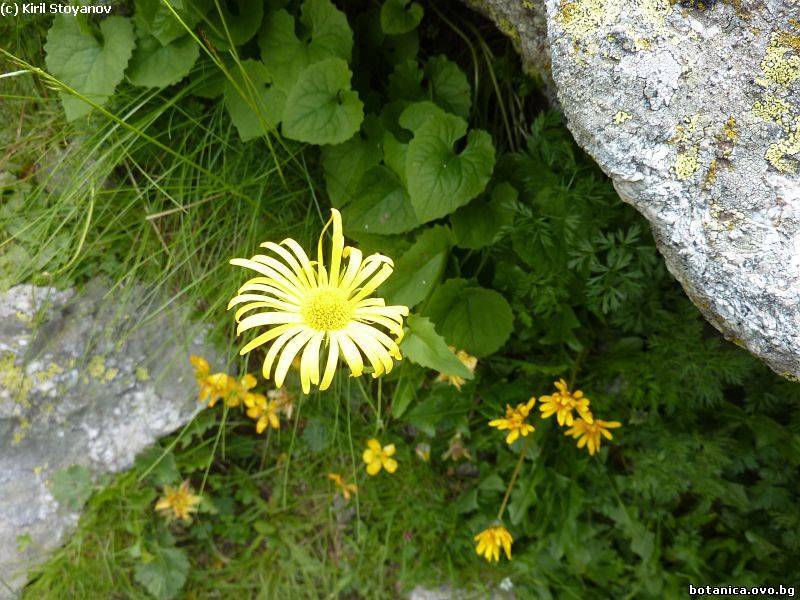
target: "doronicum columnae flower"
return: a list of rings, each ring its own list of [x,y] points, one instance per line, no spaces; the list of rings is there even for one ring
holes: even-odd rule
[[[347,483],[341,475],[332,471],[327,476],[329,480],[333,481],[335,485],[339,488],[343,497],[346,502],[350,499],[352,495],[358,493],[358,486],[355,484]]]
[[[500,550],[502,548],[507,558],[511,561],[511,546],[513,542],[513,538],[507,529],[501,525],[497,525],[487,528],[476,535],[474,539],[477,543],[476,550],[477,554],[483,556],[488,562],[499,562]]]
[[[582,391],[578,390],[571,392],[565,379],[561,379],[553,384],[557,390],[551,395],[545,395],[540,398],[540,403],[541,418],[545,419],[555,414],[559,425],[563,426],[565,423],[568,427],[573,425],[573,410],[575,410],[581,418],[589,423],[592,423],[592,416],[589,408],[590,404],[590,400],[584,396]]]
[[[187,479],[179,487],[175,488],[168,486],[164,486],[164,496],[158,500],[154,509],[169,520],[173,520],[177,519],[189,523],[193,520],[191,514],[197,512],[202,497],[193,494]]]
[[[303,391],[307,394],[313,384],[324,390],[330,386],[340,355],[344,358],[353,377],[363,375],[365,358],[371,367],[373,378],[392,370],[393,362],[402,358],[398,345],[403,336],[403,317],[408,315],[408,308],[403,306],[386,306],[384,299],[369,297],[393,272],[393,262],[387,257],[376,253],[364,258],[360,250],[344,245],[340,212],[332,208],[332,216],[319,239],[317,261],[312,263],[300,245],[294,239],[285,239],[279,244],[268,242],[262,244],[272,255],[256,255],[249,259],[232,259],[231,264],[256,271],[261,276],[248,280],[230,302],[228,308],[241,305],[234,314],[238,323],[237,334],[263,325],[269,328],[240,349],[241,355],[269,343],[263,366],[263,377],[269,378],[274,370],[275,386],[280,388],[295,357],[300,356],[300,378]],[[327,267],[323,250],[324,231],[332,224],[333,231],[331,248]]]
[[[469,371],[474,373],[478,361],[476,357],[470,355],[463,350],[456,351],[454,347],[449,346],[450,350],[454,352],[459,360]],[[455,387],[460,391],[461,387],[466,381],[463,377],[452,375],[447,375],[441,372],[436,379],[437,382],[446,382]]]
[[[366,463],[366,471],[371,476],[377,475],[383,467],[389,474],[393,474],[398,468],[398,464],[396,460],[391,457],[396,453],[396,448],[394,444],[389,444],[382,447],[379,441],[373,438],[367,441],[367,449],[365,449],[362,456],[364,463]]]
[[[593,455],[599,451],[601,443],[601,436],[611,441],[613,437],[609,429],[621,427],[621,423],[616,421],[605,421],[598,419],[594,419],[590,422],[580,418],[574,422],[573,426],[565,432],[565,435],[570,435],[574,438],[578,439],[577,446],[579,448],[587,447],[590,455]]]
[[[495,419],[489,422],[490,426],[509,431],[505,441],[510,445],[521,436],[525,437],[535,429],[532,425],[528,424],[526,420],[536,401],[535,396],[526,403],[522,403],[513,408],[508,404],[504,418]]]

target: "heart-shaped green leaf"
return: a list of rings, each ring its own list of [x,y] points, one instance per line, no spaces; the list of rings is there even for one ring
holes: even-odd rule
[[[467,125],[464,119],[448,114],[428,101],[411,105],[401,114],[400,125],[415,132],[408,146],[405,172],[412,204],[421,223],[443,217],[466,204],[482,192],[490,178],[495,163],[495,151],[489,134],[484,131],[470,131],[465,148],[459,153],[454,150],[454,144],[466,134]]]
[[[337,144],[345,141],[357,132],[364,118],[363,105],[356,92],[350,89],[350,80],[352,75],[345,61],[340,59],[326,59],[304,69],[300,74],[287,100],[283,118],[283,133],[286,137],[300,141],[316,144]]]
[[[403,34],[415,29],[419,24],[423,16],[424,11],[421,5],[410,0],[385,0],[381,8],[380,19],[383,32],[390,35]]]
[[[513,206],[518,194],[515,188],[506,182],[502,182],[493,188],[490,199],[479,198],[462,207],[450,216],[451,223],[457,246],[469,249],[480,249],[492,243],[503,228],[508,226],[513,222],[514,216]]]
[[[54,76],[89,100],[99,105],[104,105],[113,93],[117,85],[121,82],[135,45],[133,26],[129,18],[113,15],[101,21],[99,26],[102,42],[98,41],[91,33],[82,29],[78,19],[72,16],[57,15],[48,33],[46,45],[46,66]],[[92,110],[92,106],[81,99],[66,92],[60,92],[67,119],[71,121],[87,114]]]
[[[277,126],[284,111],[285,97],[283,92],[270,85],[271,80],[263,63],[255,60],[246,60],[241,63],[241,69],[235,67],[230,70],[234,81],[226,81],[224,94],[225,104],[242,140],[247,141],[267,134]]]

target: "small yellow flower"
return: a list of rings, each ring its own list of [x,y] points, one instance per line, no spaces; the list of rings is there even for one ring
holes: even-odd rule
[[[502,548],[507,558],[511,561],[511,546],[513,542],[513,538],[507,529],[501,525],[495,525],[484,530],[475,536],[474,540],[478,542],[476,548],[476,553],[485,557],[488,562],[499,562],[500,550]]]
[[[244,399],[244,404],[247,409],[246,413],[248,417],[256,421],[256,433],[261,434],[269,427],[276,429],[280,429],[280,421],[277,412],[277,404],[273,401],[268,401],[264,395],[252,393],[248,393]]]
[[[362,456],[364,463],[366,463],[366,471],[371,476],[378,474],[383,467],[389,474],[393,474],[398,468],[398,464],[396,460],[392,458],[396,451],[395,444],[389,444],[382,447],[379,441],[373,438],[367,441],[367,449],[365,449]]]
[[[572,427],[565,432],[565,435],[570,435],[574,438],[578,438],[577,447],[580,448],[586,446],[590,454],[593,455],[600,450],[601,443],[601,436],[611,441],[613,437],[609,430],[620,427],[622,423],[615,421],[605,421],[598,419],[589,422],[581,418],[576,421]]]
[[[525,421],[536,402],[535,396],[526,403],[518,404],[516,408],[507,405],[505,417],[490,421],[489,425],[500,430],[510,430],[505,441],[509,445],[518,439],[520,435],[524,437],[536,429]]]
[[[192,521],[191,514],[197,512],[202,497],[193,494],[188,480],[182,483],[179,487],[175,488],[168,486],[164,486],[164,496],[158,500],[154,509],[169,520],[178,519],[188,523]]]
[[[195,377],[199,384],[201,382],[210,374],[210,366],[208,362],[205,358],[195,355],[191,355],[189,359],[195,371]]]
[[[236,310],[237,334],[259,327],[268,328],[244,346],[239,353],[245,354],[260,346],[268,344],[262,371],[264,378],[274,377],[276,387],[281,388],[292,362],[299,356],[301,387],[306,394],[314,384],[324,391],[330,386],[339,360],[343,358],[355,378],[362,375],[367,361],[375,378],[392,370],[395,360],[402,360],[399,344],[403,336],[403,317],[408,315],[408,306],[386,306],[384,299],[369,296],[393,273],[393,261],[386,256],[375,254],[365,257],[359,249],[344,245],[341,214],[332,208],[332,215],[319,238],[316,261],[312,263],[301,246],[294,239],[285,239],[279,244],[268,242],[261,244],[270,254],[258,254],[249,259],[232,259],[231,264],[253,270],[259,275],[246,281],[227,307],[242,306]],[[332,240],[327,266],[323,245],[325,230],[332,225]]]
[[[457,353],[453,346],[449,346],[450,350],[454,352],[460,361],[469,371],[474,373],[478,361],[476,357],[470,355],[466,352],[462,350],[458,350]],[[466,380],[462,377],[458,376],[448,375],[441,373],[437,376],[435,381],[440,382],[447,382],[455,387],[459,390]]]
[[[240,406],[251,393],[250,390],[257,385],[257,380],[252,374],[247,374],[233,385],[225,398],[225,402],[228,407],[234,408]]]
[[[353,494],[357,494],[358,490],[358,486],[356,484],[346,483],[344,479],[340,474],[333,472],[327,474],[327,476],[340,490],[343,497],[347,503]]]
[[[472,460],[472,457],[468,448],[463,443],[461,433],[457,432],[450,440],[448,449],[442,455],[442,460],[446,460],[450,459],[454,462],[464,459],[465,460]]]
[[[579,416],[589,423],[592,423],[592,416],[589,408],[590,404],[590,400],[584,396],[582,391],[578,390],[571,392],[568,387],[567,381],[561,379],[553,384],[557,390],[551,395],[545,395],[540,398],[541,404],[539,408],[542,420],[556,414],[558,423],[562,427],[565,423],[568,427],[573,425],[573,409],[577,412]]]
[[[431,446],[427,443],[420,443],[416,445],[415,450],[416,455],[424,462],[429,462],[430,460]]]
[[[236,380],[224,373],[215,373],[207,376],[200,384],[199,400],[208,402],[208,407],[214,407],[220,398],[227,398],[235,388],[237,384]]]

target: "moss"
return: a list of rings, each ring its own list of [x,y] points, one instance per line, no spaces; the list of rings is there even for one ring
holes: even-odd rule
[[[135,376],[138,381],[143,382],[150,380],[150,375],[148,369],[142,366],[138,366],[135,371]]]

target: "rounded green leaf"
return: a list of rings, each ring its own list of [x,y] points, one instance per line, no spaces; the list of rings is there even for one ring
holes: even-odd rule
[[[512,330],[513,314],[510,306],[503,296],[493,290],[470,285],[464,279],[451,279],[439,286],[430,299],[426,313],[436,325],[436,328],[450,345],[480,357],[489,355],[499,350],[507,340]]]
[[[126,74],[132,84],[145,87],[165,87],[176,83],[183,79],[191,70],[199,55],[199,47],[192,37],[188,36],[176,40],[164,46],[155,37],[148,35],[139,38],[136,48],[132,55]]]
[[[401,344],[400,349],[405,358],[419,365],[450,376],[459,376],[465,379],[473,379],[473,374],[448,347],[447,343],[435,330],[432,323],[427,318],[411,314],[406,321],[408,331]]]
[[[385,0],[381,8],[380,18],[381,22],[381,27],[384,33],[393,35],[406,33],[416,28],[420,23],[424,13],[422,6],[416,2],[411,2],[411,0]]]
[[[363,174],[356,195],[356,199],[343,210],[343,218],[348,231],[387,235],[401,233],[412,230],[419,225],[416,215],[403,185],[395,173],[383,166],[376,166]]]
[[[492,191],[491,199],[480,198],[459,209],[449,217],[455,238],[457,247],[471,249],[480,249],[492,243],[504,227],[508,227],[514,220],[513,203],[518,195],[516,189],[506,182],[497,185]]]
[[[440,277],[451,245],[451,233],[446,227],[436,226],[424,230],[417,238],[411,248],[402,255],[395,263],[395,269],[391,276],[379,289],[379,294],[386,299],[388,304],[399,304],[411,308],[426,298]]]
[[[300,141],[316,144],[337,144],[345,141],[357,132],[364,117],[363,105],[356,92],[350,89],[350,80],[352,75],[345,61],[340,59],[327,59],[307,67],[301,72],[291,92],[288,97],[283,117],[283,133],[286,137]]]
[[[247,42],[259,31],[264,15],[264,0],[231,0],[236,6],[236,11],[231,11],[225,2],[215,3],[215,8],[209,13],[207,26],[203,27],[209,40],[218,50],[229,50],[232,43],[236,47]]]
[[[469,116],[471,105],[471,89],[466,76],[457,64],[442,56],[436,56],[427,61],[424,71],[429,82],[430,94],[436,104],[448,112],[465,118]]]

